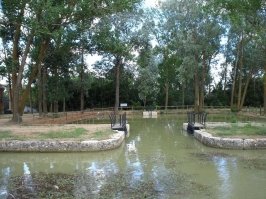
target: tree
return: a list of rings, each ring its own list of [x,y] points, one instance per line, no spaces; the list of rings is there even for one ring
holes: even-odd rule
[[[204,1],[197,1],[187,0],[185,1],[170,1],[162,2],[162,9],[167,10],[170,14],[170,23],[175,25],[176,29],[173,33],[177,35],[175,40],[177,51],[182,62],[181,66],[179,68],[179,75],[181,80],[192,78],[194,79],[194,112],[202,111],[204,103],[204,98],[206,78],[209,74],[211,65],[219,51],[220,45],[220,39],[224,29],[221,26],[218,18],[215,18],[203,10]]]
[[[218,14],[225,16],[229,16],[231,22],[236,26],[243,28],[243,31],[251,37],[260,47],[263,52],[266,58],[266,48],[265,44],[266,40],[266,36],[265,32],[266,28],[266,22],[265,20],[266,14],[265,10],[266,6],[266,2],[261,0],[237,0],[233,1],[223,0],[214,0],[211,4]],[[264,114],[266,114],[266,77],[265,73],[266,69],[266,63],[264,63],[264,104],[263,102],[264,108]]]
[[[165,9],[159,9],[155,8],[147,11],[146,15],[146,19],[144,27],[149,30],[149,33],[152,39],[156,42],[155,47],[155,52],[158,56],[162,57],[161,70],[160,76],[163,83],[160,85],[163,85],[163,91],[165,95],[164,101],[165,103],[165,111],[167,108],[169,103],[169,99],[170,81],[171,77],[169,76],[173,75],[175,75],[169,71],[173,71],[173,68],[175,68],[174,64],[169,62],[170,57],[176,56],[175,51],[176,53],[176,50],[172,44],[174,39],[175,39],[174,34],[175,29],[172,23],[168,22],[171,20],[171,13],[167,12],[169,11]]]
[[[20,0],[10,1],[4,0],[1,5],[4,19],[1,23],[1,27],[4,27],[12,35],[14,39],[9,41],[10,51],[12,51],[12,97],[13,119],[14,121],[17,115],[22,115],[30,87],[36,77],[36,73],[42,62],[50,42],[57,38],[64,31],[65,27],[70,27],[83,19],[90,21],[89,26],[83,28],[90,28],[90,27],[95,18],[101,18],[102,16],[126,9],[130,9],[138,1],[126,0],[122,2],[119,0],[109,1],[111,0],[95,0],[97,1],[86,0],[68,1],[62,0],[58,1],[48,0],[36,1]],[[38,55],[36,60],[30,60],[33,64],[31,72],[27,80],[27,84],[23,93],[21,87],[25,70],[27,67],[27,62],[29,55],[32,51],[36,51]],[[35,39],[39,39],[38,46],[34,45]]]
[[[116,115],[118,112],[120,93],[120,80],[123,70],[128,69],[134,68],[134,64],[132,61],[134,57],[133,50],[137,48],[138,44],[138,36],[137,31],[133,29],[137,26],[138,22],[136,19],[136,13],[130,12],[125,12],[123,13],[118,13],[114,15],[110,15],[98,22],[93,40],[95,44],[97,50],[103,57],[102,61],[96,64],[97,67],[105,67],[109,69],[114,67],[115,75],[115,109],[114,111]]]
[[[150,64],[146,67],[142,68],[139,68],[139,75],[136,81],[137,88],[138,90],[138,94],[139,98],[143,101],[144,107],[146,106],[146,102],[155,102],[156,100],[157,95],[159,91],[157,80],[157,74],[158,74],[156,66],[157,64],[153,61],[157,59],[152,59],[154,60],[150,60]]]
[[[65,101],[69,99],[73,94],[70,90],[72,89],[71,78],[74,78],[75,67],[77,63],[78,56],[73,51],[69,50],[75,46],[69,42],[68,33],[66,35],[62,35],[57,43],[52,43],[51,42],[45,54],[50,55],[45,57],[43,61],[41,73],[42,73],[41,78],[38,78],[38,83],[41,82],[42,87],[38,91],[42,102],[42,105],[39,105],[39,112],[41,112],[43,106],[43,112],[47,113],[48,104],[50,108],[50,112],[58,113],[58,104],[60,101],[63,102],[63,111],[65,111]]]

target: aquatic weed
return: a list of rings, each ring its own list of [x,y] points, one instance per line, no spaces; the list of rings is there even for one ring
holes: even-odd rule
[[[204,153],[190,153],[191,155],[196,157],[200,159],[201,160],[209,161],[216,157],[223,158],[232,157],[231,155],[223,152],[208,152]]]
[[[134,199],[145,198],[160,198],[164,195],[168,197],[173,196],[177,194],[183,197],[198,193],[205,194],[206,196],[210,195],[210,191],[209,187],[198,183],[190,179],[191,176],[182,173],[178,173],[173,169],[169,168],[161,172],[159,176],[150,175],[146,176],[142,176],[139,178],[134,178],[132,170],[125,170],[118,172],[105,172],[101,175],[97,175],[93,172],[68,174],[58,173],[38,173],[38,172],[26,175],[10,177],[5,184],[0,184],[1,186],[5,186],[8,194],[16,198],[26,199],[27,198],[42,198],[46,199],[51,198],[63,198],[61,199],[84,198],[100,199],[109,198],[130,198]]]
[[[251,169],[253,169],[266,170],[266,160],[264,159],[262,159],[254,157],[241,157],[240,160],[244,162],[244,168]]]

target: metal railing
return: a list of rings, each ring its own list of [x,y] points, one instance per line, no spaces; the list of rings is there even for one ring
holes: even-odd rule
[[[120,121],[120,125],[121,125],[125,132],[127,132],[126,123],[127,125],[126,113],[124,113],[121,117]]]
[[[244,107],[243,107],[242,111],[243,113],[247,113],[257,115],[264,115],[264,107],[260,106],[261,107],[254,107],[246,106]]]
[[[119,116],[119,121],[117,121],[117,118],[115,114],[110,114],[109,117],[111,125],[111,129],[118,130],[123,130],[126,134],[127,132],[127,128],[126,126],[127,122],[126,115],[126,111],[125,113],[121,115],[117,115]]]
[[[197,112],[199,113],[193,112],[189,112],[187,113],[188,119],[188,123],[192,125],[193,126],[194,126],[196,122],[197,122],[203,125],[204,127],[206,124],[207,113],[205,112]],[[197,121],[196,119],[197,117]]]
[[[113,113],[114,107],[110,107],[106,108],[99,108],[87,109],[83,111],[72,111],[55,113],[51,113],[43,114],[39,115],[39,113],[32,113],[34,114],[28,113],[24,114],[18,118],[16,117],[19,123],[26,121],[34,121],[34,123],[43,124],[48,123],[52,120],[53,122],[60,123],[71,123],[83,120],[83,119],[96,117],[99,118],[108,118],[109,114]],[[158,112],[170,114],[181,113],[193,112],[195,106],[191,105],[181,105],[177,106],[167,106],[165,110],[165,106],[156,106],[153,110]],[[258,115],[262,116],[264,115],[264,111],[263,107],[250,107],[246,106],[240,111],[244,114]],[[129,114],[142,114],[142,111],[146,109],[142,106],[134,107],[135,106],[129,107],[123,107],[122,110],[120,108],[119,112],[125,111]],[[211,113],[213,111],[219,110],[220,111],[229,111],[231,110],[229,106],[204,106],[204,111]],[[3,115],[0,115],[0,119],[7,118],[11,118],[13,114],[7,114]],[[82,112],[82,118],[80,116]]]
[[[116,123],[116,115],[115,114],[110,114],[109,116],[111,125],[111,129]]]

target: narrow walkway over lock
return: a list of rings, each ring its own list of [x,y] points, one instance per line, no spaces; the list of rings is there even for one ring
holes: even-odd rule
[[[124,131],[126,134],[127,132],[127,128],[126,123],[127,125],[126,113],[125,113],[121,115],[117,115],[113,114],[109,115],[111,125],[111,129],[113,130]],[[119,121],[117,121],[117,116],[119,116]]]
[[[206,123],[207,113],[205,112],[197,112],[199,113],[193,112],[189,112],[187,113],[188,121],[187,131],[191,133],[192,134],[194,134],[194,130],[198,130],[203,129],[206,127]]]

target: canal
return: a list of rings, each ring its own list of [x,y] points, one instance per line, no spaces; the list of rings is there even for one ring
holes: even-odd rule
[[[183,198],[243,199],[256,198],[266,198],[266,150],[234,150],[218,149],[205,146],[182,130],[182,124],[187,121],[185,115],[166,115],[155,118],[143,118],[139,116],[127,117],[130,125],[130,134],[120,148],[102,152],[76,153],[4,153],[0,152],[0,198],[15,198],[15,194],[24,194],[26,198],[53,198],[54,193],[41,195],[38,193],[39,187],[38,183],[46,184],[48,180],[51,187],[60,192],[63,186],[59,180],[63,176],[69,179],[68,185],[64,185],[65,196],[57,196],[63,198],[158,198],[162,199]],[[230,116],[212,115],[206,120],[211,122],[220,121],[230,121]],[[92,120],[87,123],[107,123],[107,120]],[[47,177],[46,180],[37,180],[36,176]],[[24,188],[21,193],[17,191],[23,184]],[[17,187],[10,189],[15,183]],[[250,120],[242,117],[243,121]],[[66,186],[72,186],[68,190]],[[17,190],[13,193],[9,190]]]

